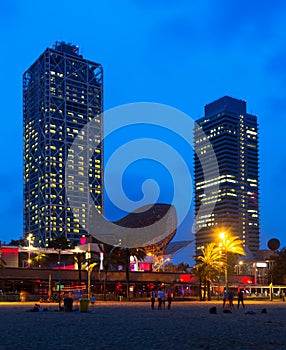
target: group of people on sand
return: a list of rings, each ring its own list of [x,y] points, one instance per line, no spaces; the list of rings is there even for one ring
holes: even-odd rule
[[[234,309],[234,305],[233,302],[235,294],[233,290],[229,289],[228,292],[226,288],[224,288],[223,293],[223,309],[225,308],[226,304],[227,300],[228,301],[230,309]],[[238,309],[240,305],[240,303],[242,307],[245,308],[244,299],[244,291],[240,288],[238,288],[237,297],[237,302],[238,300],[237,307]]]
[[[167,300],[167,308],[170,309],[171,309],[171,305],[174,297],[174,293],[172,289],[165,290],[165,288],[162,288],[162,287],[157,290],[153,289],[151,292],[151,309],[155,309],[155,303],[157,298],[158,304],[158,310],[160,310],[165,309],[166,303]]]

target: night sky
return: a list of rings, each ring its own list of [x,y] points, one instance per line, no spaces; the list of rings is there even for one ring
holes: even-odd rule
[[[22,147],[22,74],[39,56],[44,50],[56,41],[70,42],[79,46],[81,54],[86,58],[102,64],[104,69],[104,103],[105,109],[128,103],[147,101],[165,104],[177,108],[196,120],[204,114],[204,105],[226,95],[247,101],[247,112],[258,116],[260,135],[260,188],[261,248],[266,248],[268,239],[275,237],[280,239],[282,246],[286,246],[285,226],[284,222],[286,189],[285,181],[286,163],[286,149],[284,145],[286,125],[285,111],[286,97],[286,3],[281,0],[271,1],[187,0],[133,0],[77,1],[69,0],[44,2],[31,0],[0,1],[1,63],[1,155],[2,163],[0,175],[1,202],[0,206],[1,240],[7,242],[22,237]],[[138,164],[130,172],[133,181],[128,181],[127,193],[136,200],[141,180],[151,175],[142,171],[142,165]],[[178,231],[177,240],[194,238],[191,232],[192,218],[191,213]],[[169,187],[168,173],[161,179],[163,192]],[[191,261],[191,246],[183,259]],[[192,154],[186,163],[192,166]],[[107,155],[114,145],[108,144]],[[159,173],[160,167],[157,163],[155,172]],[[138,170],[140,175],[134,176]]]

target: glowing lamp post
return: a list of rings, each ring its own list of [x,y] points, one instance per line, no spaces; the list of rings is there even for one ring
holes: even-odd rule
[[[227,250],[225,249],[226,243],[225,245],[226,233],[224,232],[220,232],[219,235],[220,242],[219,245],[221,249],[222,255],[224,251],[224,255],[225,259],[224,265],[225,279],[225,284],[226,290],[228,293],[228,271],[227,267],[228,265],[228,261]]]
[[[29,233],[27,237],[28,245],[28,267],[30,268],[32,260],[31,259],[31,249],[32,245],[31,241],[33,240],[33,236],[32,233]]]

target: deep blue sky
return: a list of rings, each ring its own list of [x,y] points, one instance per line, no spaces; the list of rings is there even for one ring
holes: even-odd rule
[[[285,111],[286,97],[286,3],[281,0],[271,1],[187,0],[133,0],[79,1],[69,0],[44,2],[31,0],[0,1],[0,31],[2,40],[0,61],[1,77],[1,155],[2,163],[0,174],[1,203],[0,207],[1,241],[7,241],[22,236],[22,74],[44,50],[58,40],[77,44],[85,58],[101,63],[104,67],[105,109],[126,103],[144,101],[164,103],[180,109],[195,119],[203,115],[204,105],[225,95],[246,100],[248,112],[258,116],[260,127],[260,172],[261,248],[265,248],[267,240],[275,236],[280,239],[282,246],[286,246],[285,223],[284,225],[286,189],[284,180],[286,171],[286,149],[284,145],[286,125]],[[192,239],[188,231],[181,230],[177,239]]]

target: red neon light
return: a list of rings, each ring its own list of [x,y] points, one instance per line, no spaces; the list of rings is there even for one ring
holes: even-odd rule
[[[83,245],[87,243],[87,238],[85,237],[81,237],[80,240],[80,245]]]
[[[59,270],[57,269],[64,270],[74,270],[74,265],[68,265],[64,266],[60,266],[60,268],[57,266],[56,266],[51,269],[55,270]]]
[[[140,270],[146,271],[150,271],[151,269],[151,264],[149,263],[145,263],[139,262],[139,266]]]
[[[18,249],[16,248],[1,248],[2,255],[3,254],[13,254],[17,255],[18,253]]]
[[[242,276],[241,283],[246,284],[252,284],[253,282],[248,276],[244,276],[243,278]]]
[[[180,279],[179,277],[180,282],[191,283],[197,283],[198,281],[197,277],[191,274],[184,274],[180,275]]]

